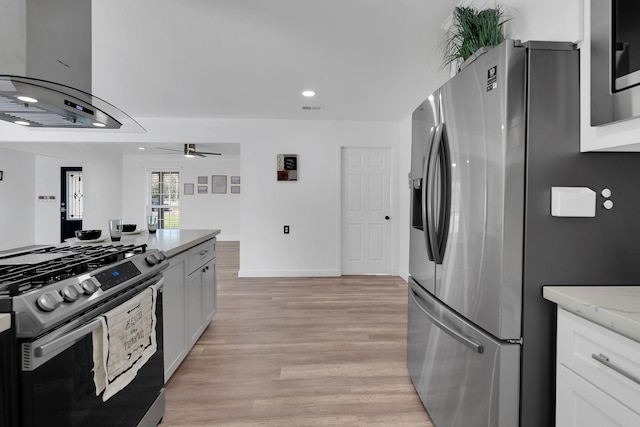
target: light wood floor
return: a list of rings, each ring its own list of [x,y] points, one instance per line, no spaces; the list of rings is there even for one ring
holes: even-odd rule
[[[340,278],[237,278],[239,247],[238,242],[217,242],[218,314],[169,382],[166,389],[166,412],[161,427],[178,426],[412,426],[432,426],[410,381],[406,368],[406,328],[407,284],[397,277],[347,276]]]

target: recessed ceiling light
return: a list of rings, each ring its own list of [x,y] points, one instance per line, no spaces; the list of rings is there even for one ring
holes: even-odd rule
[[[106,127],[106,125],[102,123],[96,122],[91,123],[94,125],[92,126],[101,127]]]
[[[25,96],[19,96],[16,98],[24,102],[31,103],[36,103],[39,101],[36,99],[31,97]]]
[[[146,150],[146,147],[144,147],[140,146],[139,148],[138,146],[138,150]]]
[[[30,123],[26,121],[22,121],[18,120],[19,121],[15,121],[14,123],[19,125],[28,126],[30,125]]]
[[[306,90],[302,92],[302,95],[306,97],[311,97],[315,96],[315,92],[311,90]]]

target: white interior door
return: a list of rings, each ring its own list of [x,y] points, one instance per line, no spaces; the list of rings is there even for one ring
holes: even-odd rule
[[[342,274],[391,274],[391,224],[390,181],[391,173],[390,150],[385,148],[342,148]]]

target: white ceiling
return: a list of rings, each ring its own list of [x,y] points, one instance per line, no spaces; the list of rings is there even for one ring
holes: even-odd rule
[[[434,89],[442,83],[440,43],[443,35],[441,27],[459,0],[180,0],[111,0],[93,3],[93,41],[94,93],[122,109],[134,118],[154,117],[257,118],[397,121],[405,117]],[[322,105],[325,110],[316,112],[302,111],[302,104]],[[300,94],[304,89],[313,89],[317,95],[309,100]]]
[[[461,0],[136,0],[93,0],[93,93],[116,106],[137,120],[148,118],[232,118],[397,121],[406,117],[430,93],[444,82],[448,76],[442,68],[442,55],[439,48],[444,33],[441,27]],[[137,152],[133,145],[109,144],[102,148]],[[302,111],[301,105],[322,105],[323,111]],[[215,151],[221,147],[198,143],[199,150]],[[305,98],[300,93],[310,88],[316,92],[315,98]],[[4,36],[0,43],[0,54],[11,44]],[[1,143],[0,147],[11,147],[11,143]]]

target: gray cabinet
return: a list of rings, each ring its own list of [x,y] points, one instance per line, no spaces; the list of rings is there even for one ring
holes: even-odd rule
[[[215,306],[215,300],[212,301],[211,294],[215,295],[215,239],[201,244],[190,249],[188,254],[189,262],[189,274],[187,280],[188,307],[187,311],[189,344],[191,346],[196,342],[208,324],[212,317],[211,312],[213,311],[211,305]]]
[[[186,332],[186,285],[185,280],[187,268],[187,257],[185,251],[169,259],[169,268],[163,273],[165,281],[163,292],[163,313],[164,347],[164,362],[165,382],[171,376],[188,353],[188,342]]]
[[[170,267],[165,271],[164,310],[164,349],[165,383],[169,379],[209,324],[215,314],[217,305],[216,298],[217,291],[216,287],[215,260],[215,239],[211,239],[175,256],[170,258]]]

